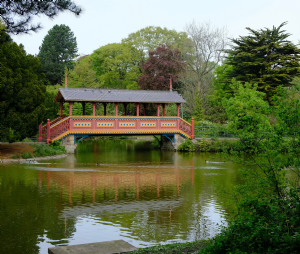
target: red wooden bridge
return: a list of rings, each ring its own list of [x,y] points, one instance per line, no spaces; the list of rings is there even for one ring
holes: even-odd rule
[[[185,103],[185,100],[176,92],[172,91],[172,85],[170,81],[170,91],[129,90],[90,88],[60,88],[54,102],[60,102],[60,116],[52,121],[49,120],[45,125],[40,124],[39,129],[39,141],[45,141],[48,143],[52,141],[59,140],[69,137],[69,146],[71,139],[74,145],[77,137],[84,137],[96,135],[160,135],[173,143],[178,135],[184,138],[194,138],[194,122],[189,123],[179,117],[181,103]],[[177,106],[177,116],[165,116],[165,106],[170,103],[175,103]],[[82,115],[73,115],[72,106],[74,102],[82,103]],[[115,110],[115,116],[106,116],[106,108],[109,103],[114,104]],[[97,102],[103,104],[104,111],[102,116],[96,116],[95,111]],[[93,107],[93,115],[85,115],[85,103],[91,103]],[[135,116],[131,116],[127,115],[127,106],[132,103],[135,107]],[[147,116],[147,111],[146,109],[149,104],[152,108],[156,106],[156,116]],[[63,116],[63,103],[69,103],[69,116]],[[124,116],[119,116],[118,107],[119,103],[124,105]],[[162,116],[160,116],[160,107],[162,107]]]
[[[172,117],[160,116],[162,117],[136,116],[70,116],[64,117],[64,116],[53,120],[53,121],[48,120],[47,124],[39,126],[39,141],[45,141],[48,143],[51,141],[60,140],[70,135],[85,137],[93,135],[157,135],[174,136],[174,134],[179,134],[186,138],[194,138],[193,119],[191,124],[179,117]]]

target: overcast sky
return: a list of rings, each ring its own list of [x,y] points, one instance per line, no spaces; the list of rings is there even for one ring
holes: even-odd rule
[[[39,32],[28,35],[12,36],[15,42],[24,44],[27,53],[34,54],[38,54],[40,45],[47,32],[55,25],[65,24],[69,26],[76,36],[79,54],[90,54],[96,49],[107,44],[112,43],[119,42],[130,34],[148,26],[158,26],[179,31],[183,31],[185,25],[193,20],[200,23],[210,21],[215,27],[222,27],[226,26],[229,33],[229,37],[237,37],[240,35],[247,35],[246,27],[257,29],[265,27],[271,28],[273,25],[277,26],[285,21],[289,21],[285,28],[292,36],[289,38],[296,44],[300,39],[300,0],[180,0],[75,0],[75,3],[81,6],[84,10],[83,14],[77,18],[72,14],[67,12],[62,13],[53,20],[43,17],[35,18],[33,23],[37,22],[41,22],[43,27]]]

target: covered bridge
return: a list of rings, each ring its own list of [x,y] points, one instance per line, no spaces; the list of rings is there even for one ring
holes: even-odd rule
[[[76,146],[75,141],[76,137],[85,137],[95,135],[162,135],[162,141],[168,141],[173,147],[176,143],[176,137],[190,138],[194,138],[193,119],[191,124],[180,118],[180,104],[186,102],[176,91],[139,90],[127,90],[95,88],[72,88],[65,86],[64,88],[60,88],[55,98],[55,102],[60,103],[60,116],[52,121],[49,119],[45,125],[40,124],[39,131],[39,140],[48,142],[65,139],[66,146]],[[165,116],[165,106],[170,103],[175,103],[177,106],[177,116]],[[82,115],[73,115],[72,107],[74,102],[82,103]],[[96,103],[101,103],[104,107],[103,115],[96,115]],[[114,116],[108,116],[106,110],[109,103],[114,104]],[[63,116],[63,103],[69,103],[69,116]],[[86,115],[85,109],[86,103],[92,103],[92,115]],[[127,111],[127,106],[133,103],[135,110],[135,115],[129,115]],[[152,111],[150,116],[146,109],[150,103],[157,113],[154,116]],[[124,111],[121,117],[118,110],[120,104],[124,104]],[[160,113],[160,108],[162,108],[162,116]]]

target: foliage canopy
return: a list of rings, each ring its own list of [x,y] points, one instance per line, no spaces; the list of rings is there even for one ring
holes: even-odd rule
[[[271,103],[271,97],[278,92],[278,86],[286,87],[289,86],[294,77],[300,75],[300,50],[292,42],[286,39],[291,35],[281,28],[287,23],[283,22],[280,26],[269,29],[267,28],[256,30],[250,28],[246,28],[251,34],[247,36],[241,36],[237,39],[233,39],[231,40],[234,45],[227,53],[229,53],[226,63],[234,67],[227,73],[227,80],[224,81],[228,83],[234,78],[243,83],[247,82],[258,85],[258,90],[266,94],[266,99]]]
[[[72,68],[74,64],[73,60],[77,55],[77,46],[76,37],[74,37],[74,34],[68,26],[64,25],[56,25],[51,29],[49,30],[42,43],[38,56],[43,66],[42,70],[45,74],[48,81],[50,81],[53,86],[57,83],[61,83],[62,77],[64,73],[65,68]]]
[[[35,32],[41,28],[41,24],[34,25],[30,24],[34,16],[43,14],[50,18],[53,18],[63,11],[70,11],[76,15],[80,15],[83,10],[72,1],[68,0],[62,0],[58,1],[48,0],[39,1],[27,0],[26,1],[18,0],[10,1],[12,0],[2,0],[0,3],[0,18],[4,21],[6,28],[6,33],[16,34],[27,33],[31,31]]]
[[[139,79],[138,84],[142,89],[165,90],[169,90],[170,79],[171,77],[174,84],[177,80],[179,75],[184,71],[185,63],[181,59],[181,54],[178,49],[173,49],[169,46],[162,45],[158,47],[153,51],[149,51],[149,59],[144,63],[142,63],[143,75]]]
[[[0,120],[0,138],[12,141],[18,138],[22,139],[26,137],[30,137],[36,134],[38,126],[42,119],[44,112],[44,106],[43,104],[45,97],[44,75],[40,73],[42,67],[38,58],[31,55],[27,55],[22,45],[18,46],[16,43],[12,42],[8,35],[4,31],[0,31]]]
[[[137,82],[138,78],[141,74],[139,58],[138,56],[139,54],[138,50],[130,45],[123,43],[113,43],[104,46],[94,51],[90,58],[93,63],[93,68],[96,72],[96,76],[99,84],[102,87],[113,87],[123,89],[138,89]]]

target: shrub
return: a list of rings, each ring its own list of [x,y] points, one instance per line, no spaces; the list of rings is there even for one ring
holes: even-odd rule
[[[210,150],[210,142],[203,137],[201,141],[198,141],[199,150],[202,152],[209,152]]]
[[[21,157],[21,156],[18,152],[17,154],[13,154],[11,157],[11,158],[16,159],[20,159]]]
[[[52,145],[38,144],[39,145],[34,145],[35,149],[34,153],[36,157],[41,157],[57,155],[66,153],[65,147],[61,146]]]
[[[29,152],[25,153],[23,153],[22,156],[23,159],[33,158],[34,156]]]
[[[31,139],[26,137],[27,138],[23,139],[22,143],[23,142],[33,142]]]
[[[196,146],[194,144],[191,139],[185,139],[185,141],[181,144],[178,146],[178,151],[185,151],[194,152],[196,150]]]

